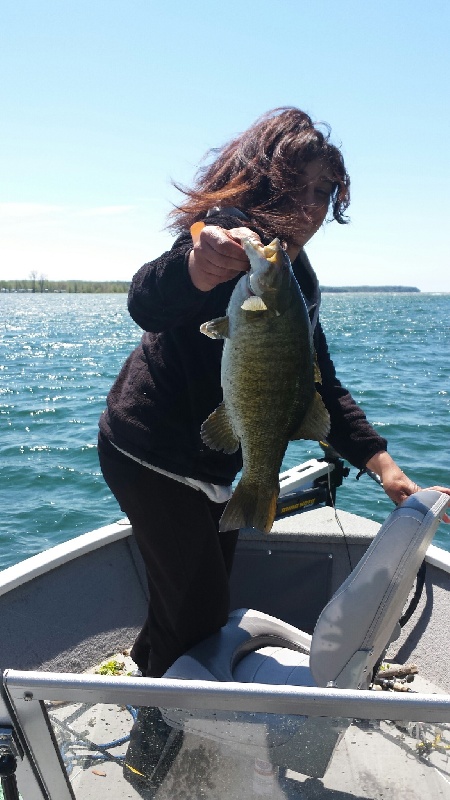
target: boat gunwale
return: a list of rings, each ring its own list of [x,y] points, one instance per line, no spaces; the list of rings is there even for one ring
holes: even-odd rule
[[[114,523],[107,525],[65,541],[15,564],[0,571],[0,596],[4,595],[26,583],[82,556],[132,535],[132,529],[129,520],[125,518]]]
[[[5,595],[9,592],[61,566],[102,547],[132,536],[132,528],[128,519],[124,518],[112,524],[96,529],[54,546],[5,569],[0,571],[0,596]],[[425,561],[446,573],[450,574],[450,553],[435,545],[431,544],[428,549],[425,557]],[[282,532],[273,531],[272,535],[266,537],[268,542],[280,541],[283,536]],[[317,538],[308,531],[304,537],[309,539]],[[243,540],[252,541],[253,535],[246,537],[244,533]],[[346,536],[348,542],[352,542],[352,534]],[[330,538],[335,542],[337,538],[332,534]],[[321,540],[326,541],[328,536],[321,536]]]

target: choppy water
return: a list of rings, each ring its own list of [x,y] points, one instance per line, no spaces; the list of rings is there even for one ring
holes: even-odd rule
[[[106,395],[124,359],[140,338],[140,331],[126,312],[126,295],[82,295],[0,294],[0,569],[65,540],[121,518],[120,509],[104,483],[98,467],[96,448],[97,423]],[[450,484],[450,295],[404,294],[328,294],[323,297],[322,320],[341,381],[349,387],[376,427],[389,440],[390,453],[419,485]],[[357,482],[354,468],[338,495],[338,507],[382,521],[392,507],[380,488],[366,477]],[[289,446],[283,469],[322,453],[313,443],[294,443]],[[450,551],[450,526],[441,525],[434,541]]]

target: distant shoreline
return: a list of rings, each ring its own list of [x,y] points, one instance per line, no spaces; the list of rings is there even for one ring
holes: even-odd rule
[[[360,286],[348,286],[336,287],[320,286],[322,293],[404,293],[418,293],[422,290],[416,287],[402,286],[398,285],[392,286],[369,286],[364,285]]]
[[[96,293],[100,294],[107,293],[128,293],[131,281],[90,281],[71,279],[72,280],[51,281],[44,278],[36,278],[35,280],[31,279],[23,280],[0,280],[0,293],[35,293],[39,294],[66,293]]]
[[[43,279],[34,280],[0,280],[0,292],[5,293],[99,293],[128,293],[130,281],[87,281],[79,280],[57,281],[50,281]],[[377,286],[362,285],[358,286],[343,286],[339,287],[327,286],[321,286],[322,293],[418,293],[422,290],[415,287],[397,285],[391,286]]]

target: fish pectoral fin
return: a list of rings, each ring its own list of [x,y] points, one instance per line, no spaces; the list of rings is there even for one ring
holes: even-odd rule
[[[276,507],[279,491],[279,484],[268,489],[266,485],[251,483],[243,478],[238,484],[221,517],[219,527],[220,532],[235,530],[244,527],[254,527],[266,533],[270,533],[276,514]]]
[[[330,429],[330,417],[328,412],[319,393],[315,392],[313,399],[304,417],[297,430],[290,436],[291,440],[304,439],[308,439],[320,441],[326,438]]]
[[[200,327],[200,331],[207,336],[213,339],[222,339],[229,338],[229,319],[228,315],[223,317],[214,319],[204,323]]]
[[[203,423],[200,431],[202,440],[207,446],[214,450],[221,450],[228,454],[236,452],[239,446],[240,442],[234,431],[229,418],[224,402],[222,402],[209,416]]]
[[[241,309],[245,311],[254,312],[267,311],[268,309],[266,305],[260,297],[255,295],[252,295],[245,300],[241,305]]]

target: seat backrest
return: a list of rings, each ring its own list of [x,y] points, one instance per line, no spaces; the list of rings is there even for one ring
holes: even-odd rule
[[[334,686],[340,688],[367,688],[371,680],[373,668],[382,656],[390,642],[399,635],[398,623],[419,569],[445,509],[450,503],[450,496],[434,490],[422,490],[408,498],[392,512],[379,531],[363,557],[320,614],[312,637],[310,657],[310,669],[318,686]]]

